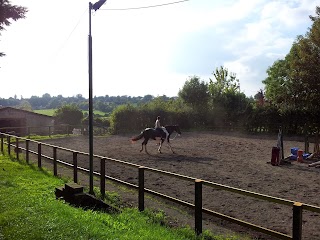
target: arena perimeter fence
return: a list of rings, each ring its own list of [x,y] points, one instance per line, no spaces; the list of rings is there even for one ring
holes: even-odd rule
[[[2,127],[0,128],[0,132],[4,132],[15,135],[29,137],[36,135],[44,136],[59,135],[59,134],[64,135],[68,135],[72,134],[77,135],[87,135],[88,133],[87,129],[89,128],[84,125],[57,124],[59,125],[47,126],[26,126],[22,127],[16,126]],[[104,135],[110,132],[107,127],[95,126],[93,127],[94,135]]]
[[[100,159],[100,172],[93,172],[94,175],[100,177],[100,191],[102,196],[105,197],[106,185],[106,179],[113,181],[138,190],[138,210],[143,211],[145,207],[145,192],[171,201],[194,210],[195,231],[198,236],[202,233],[202,214],[204,213],[225,220],[280,239],[285,239],[302,240],[302,220],[303,210],[320,213],[320,207],[266,195],[236,188],[187,176],[182,175],[139,165],[103,156],[95,155],[93,156]],[[202,186],[207,186],[267,201],[292,207],[293,220],[292,225],[292,236],[285,234],[225,215],[202,207]],[[69,149],[28,139],[0,132],[1,144],[1,152],[4,153],[4,145],[7,145],[8,156],[11,156],[11,147],[13,147],[18,161],[20,152],[25,151],[25,160],[29,165],[30,153],[37,156],[38,167],[42,169],[42,158],[53,161],[53,170],[54,176],[58,176],[58,163],[69,168],[73,169],[73,181],[78,184],[78,171],[89,173],[88,169],[78,166],[78,155],[90,156],[88,153],[76,151]],[[190,203],[149,189],[144,187],[145,181],[144,175],[146,171],[167,175],[173,178],[178,178],[186,181],[190,181],[194,183],[194,203]],[[126,165],[138,169],[138,185],[123,181],[106,175],[106,161]],[[57,154],[57,149],[64,151],[71,152],[73,156],[73,162],[72,164],[59,160]],[[46,146],[52,148],[52,157],[42,154],[42,146]],[[37,151],[34,151],[29,148],[30,141],[37,145]],[[25,141],[25,147],[19,146],[19,140]],[[11,140],[15,138],[15,142]]]

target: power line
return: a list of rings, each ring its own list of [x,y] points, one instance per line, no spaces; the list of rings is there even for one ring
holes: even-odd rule
[[[189,1],[190,0],[183,0],[179,1],[173,2],[161,4],[148,6],[137,7],[127,8],[122,8],[116,9],[118,8],[108,9],[99,9],[102,10],[115,11],[132,10],[136,10],[150,8],[161,7],[169,5],[176,4]]]
[[[69,35],[66,41],[68,41],[71,36],[80,23],[84,15],[87,11],[87,8],[82,14],[77,23]]]
[[[73,33],[76,29],[80,23],[84,15],[87,11],[87,7],[86,10],[83,12],[78,21],[72,30],[69,35],[66,39],[61,45],[59,49],[58,49],[56,53],[60,52],[64,47],[69,40]]]

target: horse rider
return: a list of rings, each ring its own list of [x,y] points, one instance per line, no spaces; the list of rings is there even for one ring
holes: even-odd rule
[[[159,132],[161,136],[162,135],[164,134],[162,133],[166,133],[163,131],[163,129],[160,122],[160,116],[158,116],[155,122],[155,130]]]

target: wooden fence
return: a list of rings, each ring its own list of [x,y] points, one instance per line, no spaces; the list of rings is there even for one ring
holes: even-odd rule
[[[57,125],[47,126],[46,125],[40,126],[18,126],[2,127],[0,128],[0,132],[15,132],[15,135],[23,136],[27,136],[29,137],[32,135],[40,135],[49,136],[59,134],[67,134],[71,133],[73,128],[80,128],[83,126],[73,126],[66,124],[59,124],[61,125]]]
[[[56,124],[58,125],[48,126],[44,126],[46,125],[40,126],[18,126],[2,127],[0,128],[0,132],[5,132],[20,136],[25,136],[30,138],[30,136],[35,135],[49,136],[54,135],[61,134],[65,134],[70,135],[68,134],[86,135],[87,133],[87,127],[84,125],[78,125],[60,124]],[[104,135],[108,133],[109,129],[105,127],[94,126],[94,135]]]
[[[195,231],[198,235],[202,233],[202,214],[204,213],[251,229],[281,239],[285,239],[302,240],[302,220],[303,210],[320,213],[320,207],[270,196],[236,188],[220,184],[199,179],[153,168],[138,165],[120,160],[102,156],[94,155],[94,157],[100,159],[100,172],[93,172],[94,175],[100,177],[100,193],[105,197],[106,179],[113,181],[138,190],[138,207],[141,212],[145,207],[145,192],[171,201],[183,206],[189,207],[194,210]],[[244,221],[207,209],[202,207],[202,189],[203,185],[263,200],[292,207],[292,236],[285,234]],[[28,164],[30,157],[30,153],[37,156],[38,167],[42,168],[42,159],[46,159],[53,162],[53,172],[56,177],[58,174],[58,164],[68,167],[73,169],[73,182],[78,183],[78,171],[89,173],[89,170],[77,165],[78,155],[90,156],[88,153],[76,151],[69,149],[28,139],[4,133],[0,133],[1,145],[1,152],[4,153],[4,145],[7,145],[8,156],[12,154],[12,146],[17,159],[19,159],[19,152],[25,151],[25,159]],[[194,203],[190,203],[149,189],[144,187],[145,180],[144,178],[145,172],[151,172],[165,175],[173,178],[177,178],[194,183]],[[106,161],[118,163],[138,169],[138,185],[123,181],[106,175]],[[67,151],[73,153],[73,164],[59,160],[57,156],[57,149]],[[46,146],[52,148],[52,157],[42,154],[42,146]],[[30,150],[29,146],[30,142],[37,144],[37,151]],[[25,141],[25,147],[19,146],[19,140]]]

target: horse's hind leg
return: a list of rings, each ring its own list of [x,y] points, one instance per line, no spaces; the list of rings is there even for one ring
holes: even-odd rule
[[[143,145],[144,146],[145,152],[148,153],[147,150],[146,144],[147,146],[148,139],[145,139],[142,143],[142,147],[140,151],[140,153],[143,149]]]
[[[141,153],[143,149],[143,145],[144,145],[142,142],[140,151]]]
[[[164,139],[161,139],[160,144],[158,150],[159,153],[161,153],[161,148],[164,141]]]

